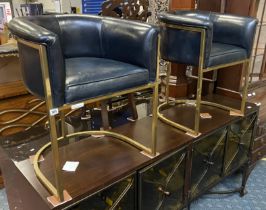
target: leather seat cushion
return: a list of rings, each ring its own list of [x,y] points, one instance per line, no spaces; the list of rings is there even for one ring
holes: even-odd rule
[[[215,41],[212,45],[210,56],[207,65],[205,63],[205,67],[210,67],[225,64],[233,62],[242,60],[247,59],[247,51],[243,48],[231,45],[219,43],[215,43]]]
[[[66,79],[65,98],[65,102],[68,103],[80,101],[86,99],[92,98],[98,96],[104,95],[131,88],[146,84],[149,82],[149,73],[147,69],[143,68],[133,65],[114,60],[102,58],[88,57],[80,57],[78,58],[70,58],[65,60],[66,70]]]

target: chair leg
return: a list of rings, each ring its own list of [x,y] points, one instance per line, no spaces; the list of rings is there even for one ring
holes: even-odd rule
[[[158,96],[159,92],[159,86],[157,83],[153,89],[153,93],[152,110],[152,144],[151,151],[153,156],[156,156],[157,146],[157,132],[158,114],[157,110],[158,104],[158,100],[159,100]]]
[[[217,80],[217,75],[218,71],[217,73],[218,70],[214,70],[212,73],[212,79],[211,80],[213,81],[210,81],[208,90],[208,94],[213,94],[215,90],[215,83]]]
[[[203,76],[203,68],[199,68],[198,73],[197,88],[196,105],[195,121],[194,128],[195,133],[193,134],[197,135],[199,134],[199,130],[200,116],[201,99],[202,90]],[[199,66],[201,66],[200,64]]]
[[[66,136],[65,121],[65,116],[64,111],[62,111],[60,112],[60,116],[61,124],[60,122],[61,126],[61,135],[64,139]]]
[[[100,104],[101,104],[101,109],[102,125],[104,130],[109,130],[110,128],[108,113],[107,107],[108,101],[106,100],[102,100]]]
[[[55,116],[49,116],[50,132],[51,141],[52,147],[53,161],[55,176],[55,184],[57,191],[57,195],[60,201],[64,201],[63,188],[62,181],[61,166],[60,164],[59,149],[57,137],[57,133],[56,122]]]
[[[250,60],[248,61],[243,64],[244,66],[245,72],[244,70],[245,74],[245,80],[243,89],[242,94],[241,108],[240,112],[241,110],[241,114],[244,114],[245,110],[246,103],[247,99],[248,89],[249,83],[250,67]]]
[[[136,107],[135,99],[134,97],[134,93],[129,93],[128,96],[129,105],[132,112],[132,118],[133,120],[137,120],[138,119],[138,115]]]
[[[169,85],[171,73],[171,64],[169,61],[168,66],[167,72],[166,83],[166,101],[168,104],[169,100]]]

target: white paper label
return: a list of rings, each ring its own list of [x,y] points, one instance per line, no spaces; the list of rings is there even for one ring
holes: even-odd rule
[[[59,112],[58,108],[53,108],[55,109],[51,109],[50,112],[50,116],[54,116],[58,114]]]
[[[66,162],[63,167],[63,169],[64,171],[75,172],[79,164],[79,162],[75,161],[66,161]]]
[[[71,106],[71,108],[72,110],[77,109],[84,107],[84,103],[77,103],[79,104],[75,104]]]

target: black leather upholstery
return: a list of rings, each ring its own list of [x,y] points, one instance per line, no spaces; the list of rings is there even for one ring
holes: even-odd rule
[[[214,42],[212,45],[211,51],[207,66],[216,66],[222,64],[230,63],[236,61],[241,60],[245,58],[248,58],[247,51],[243,48],[234,45],[222,44],[224,43],[219,43]]]
[[[158,31],[156,27],[146,24],[132,21],[88,15],[50,15],[46,16],[40,16],[16,18],[9,22],[9,30],[16,36],[25,40],[41,44],[46,46],[48,59],[49,71],[52,89],[54,104],[55,108],[64,104],[78,101],[134,87],[155,81],[157,62],[156,63]],[[20,44],[19,47],[20,56],[22,56],[22,69],[26,85],[31,92],[40,97],[44,97],[39,57],[37,51]]]
[[[72,58],[66,59],[66,102],[69,103],[69,102],[82,100],[88,98],[99,96],[118,91],[127,89],[146,84],[150,81],[149,78],[149,71],[145,68],[141,68],[138,66],[114,60],[102,58],[88,57],[83,57],[81,58]]]
[[[159,19],[162,23],[161,28],[162,40],[161,51],[162,57],[166,60],[179,63],[183,63],[196,66],[199,64],[200,44],[200,33],[182,30],[178,30],[171,27],[166,27],[165,23],[173,26],[190,27],[204,30],[206,34],[204,58],[204,68],[246,59],[250,57],[257,24],[257,20],[249,17],[242,17],[233,15],[223,14],[193,10],[194,11],[177,11],[170,13],[163,13],[159,15]]]

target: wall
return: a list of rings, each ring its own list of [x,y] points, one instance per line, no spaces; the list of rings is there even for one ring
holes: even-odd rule
[[[43,3],[44,9],[46,11],[54,12],[55,11],[55,7],[54,0],[40,0],[37,2],[42,3]],[[14,11],[15,16],[17,16],[16,11],[16,7],[19,11],[20,7],[20,3],[21,4],[25,3],[25,0],[12,0]]]
[[[80,8],[80,11],[82,11],[82,7],[81,0],[61,0],[61,1],[63,12],[70,12],[70,5],[74,7],[76,7]],[[55,1],[60,1],[58,0],[38,0],[38,3],[42,3],[44,7],[44,11],[55,12],[56,10],[55,5]],[[16,16],[15,8],[20,9],[20,4],[25,3],[25,0],[15,0],[11,1],[13,2],[14,12]],[[59,12],[58,10],[57,12]]]

